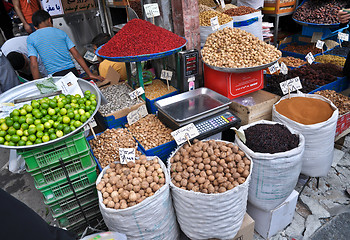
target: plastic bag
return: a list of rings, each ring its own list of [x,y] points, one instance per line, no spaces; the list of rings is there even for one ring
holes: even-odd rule
[[[12,150],[11,148],[9,158],[9,171],[11,171],[13,173],[24,173],[25,171],[25,162],[23,157],[21,156],[23,155],[18,155],[16,150]]]
[[[248,32],[259,38],[261,40],[263,40],[262,27],[262,16],[261,11],[257,12],[256,12],[240,16],[233,16],[233,27],[235,28],[239,28]]]
[[[203,47],[205,43],[208,36],[212,33],[217,32],[213,30],[211,26],[200,26],[200,39],[201,47]],[[226,27],[233,27],[233,21],[231,21],[227,23],[220,26],[218,30],[221,30],[225,28]]]
[[[302,156],[304,152],[305,142],[303,135],[286,126],[292,134],[297,134],[299,137],[299,143],[298,147],[286,152],[272,154],[268,153],[257,153],[248,148],[236,135],[235,141],[241,150],[251,157],[254,164],[251,180],[249,187],[248,202],[256,206],[256,207],[267,211],[275,209],[278,206],[292,193],[297,183],[301,171],[302,161]],[[262,120],[242,127],[239,130],[244,130],[257,124],[278,124],[275,122]]]
[[[173,202],[179,224],[182,231],[192,240],[213,238],[224,239],[233,239],[237,233],[241,226],[246,210],[249,183],[251,178],[251,173],[249,175],[244,183],[232,189],[222,193],[214,194],[208,194],[186,190],[176,187],[171,181],[170,183]],[[168,159],[168,171],[170,175],[171,164],[170,160],[179,149],[179,147]],[[253,165],[253,161],[251,164],[250,172],[252,171]]]
[[[319,177],[326,176],[331,166],[333,159],[334,143],[336,128],[338,117],[338,110],[334,104],[329,100],[318,94],[304,94],[299,92],[296,94],[291,94],[291,97],[303,97],[319,99],[329,103],[334,111],[331,117],[327,121],[310,125],[305,125],[294,121],[284,116],[277,112],[275,106],[281,101],[287,98],[288,96],[281,98],[273,107],[272,116],[272,120],[278,122],[282,123],[299,132],[305,137],[305,148],[301,173],[311,177]]]
[[[179,237],[179,231],[170,195],[170,190],[169,186],[170,178],[163,162],[158,157],[158,161],[162,168],[165,175],[166,181],[165,185],[160,188],[153,196],[147,198],[137,205],[123,209],[116,210],[104,207],[102,194],[98,190],[99,205],[104,221],[109,230],[126,234],[128,240],[147,240],[151,239],[166,240],[177,240]],[[108,165],[99,175],[97,180],[96,185],[100,182],[104,174],[109,167]],[[154,159],[154,157],[147,157],[148,160]]]

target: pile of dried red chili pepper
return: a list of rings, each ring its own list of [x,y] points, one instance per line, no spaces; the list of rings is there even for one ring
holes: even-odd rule
[[[116,35],[99,50],[99,54],[104,56],[111,57],[117,57],[134,56],[148,54],[158,53],[167,51],[178,48],[185,44],[186,40],[171,32],[163,28],[156,26],[151,23],[144,20],[138,19],[133,19],[126,24]]]

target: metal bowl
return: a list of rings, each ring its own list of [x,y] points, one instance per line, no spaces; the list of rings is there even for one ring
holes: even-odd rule
[[[79,78],[78,83],[80,87],[83,92],[89,90],[91,91],[91,93],[96,95],[96,99],[97,103],[96,108],[94,112],[88,120],[79,127],[73,131],[68,134],[54,140],[51,140],[47,142],[39,144],[35,144],[30,146],[8,146],[0,144],[0,148],[17,149],[30,149],[40,147],[54,143],[62,140],[75,134],[81,130],[87,123],[91,121],[98,110],[100,106],[101,100],[101,96],[97,87],[93,84],[88,81]],[[24,84],[19,85],[7,91],[0,95],[0,103],[13,103],[15,99],[34,96],[41,94],[35,84],[42,79],[37,80],[28,82]],[[55,83],[62,78],[60,77],[52,77]]]

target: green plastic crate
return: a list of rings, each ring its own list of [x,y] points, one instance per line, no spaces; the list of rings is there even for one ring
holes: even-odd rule
[[[49,206],[51,210],[53,216],[56,217],[56,216],[75,209],[79,207],[78,203],[75,197],[72,193],[72,195],[67,197],[63,199],[50,204]],[[77,192],[77,197],[79,200],[80,204],[85,204],[94,200],[98,199],[97,191],[94,183],[87,188],[85,188]]]
[[[76,209],[68,212],[56,217],[58,224],[61,228],[71,226],[82,221],[85,221],[83,214],[80,208]],[[88,219],[100,212],[98,201],[99,200],[95,200],[83,206],[82,207],[86,217]]]
[[[45,146],[31,150],[19,150],[18,153],[23,156],[26,163],[27,170],[32,171],[36,170],[40,168],[46,167],[52,164],[58,163],[61,157],[64,161],[69,158],[77,155],[84,152],[89,149],[89,146],[82,131],[72,136],[55,143]]]
[[[44,185],[50,184],[66,177],[64,171],[59,162],[56,164],[52,164],[47,167],[32,171],[26,170],[31,173],[37,186],[40,187]],[[96,165],[95,161],[93,159],[89,150],[88,150],[78,156],[74,156],[67,158],[64,162],[66,168],[70,176],[71,176],[84,170]]]
[[[69,183],[68,183],[67,179],[62,179],[52,184],[46,185],[42,187],[34,186],[40,191],[41,191],[47,203],[47,204],[51,204],[53,202],[57,200],[60,200],[72,194],[72,190]],[[71,176],[70,177],[71,182],[75,191],[78,191],[87,187],[96,182],[97,176],[96,167],[94,166],[89,169],[75,175]]]

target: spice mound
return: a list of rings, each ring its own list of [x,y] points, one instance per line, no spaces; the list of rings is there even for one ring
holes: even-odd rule
[[[285,152],[293,149],[298,147],[299,142],[299,138],[296,134],[292,134],[286,126],[279,124],[257,124],[244,130],[246,138],[246,146],[250,149],[255,152],[264,153],[268,153],[272,154],[276,153]]]
[[[99,54],[104,56],[111,57],[118,57],[135,56],[147,54],[151,54],[164,52],[178,48],[185,44],[186,40],[175,34],[163,28],[156,26],[149,22],[144,20],[138,19],[133,19],[126,24],[118,33],[113,36],[113,38],[104,45],[102,47],[99,52]]]
[[[227,27],[209,35],[202,50],[203,61],[207,64],[218,67],[229,68],[244,68],[258,66],[270,63],[275,61],[282,55],[280,51],[275,48],[275,47],[260,40],[252,34],[238,28],[231,28]]]
[[[170,170],[172,182],[175,186],[186,190],[208,194],[223,193],[236,187],[245,182],[250,173],[250,167],[251,161],[246,157],[244,152],[239,149],[237,145],[214,140],[204,141],[199,141],[195,139],[190,147],[187,143],[180,148],[170,160],[171,163]]]
[[[347,113],[350,112],[350,98],[334,91],[335,90],[323,90],[315,93],[325,97],[333,102],[333,104],[337,107],[339,111],[339,115],[342,115]]]
[[[165,175],[157,157],[152,160],[147,161],[145,156],[142,156],[134,162],[129,162],[125,165],[118,163],[111,163],[109,168],[103,176],[102,180],[97,185],[97,190],[101,192],[103,199],[103,204],[108,208],[117,209],[123,209],[134,206],[140,203],[147,198],[152,196],[166,183]]]
[[[296,122],[306,125],[317,124],[328,120],[332,115],[334,111],[329,103],[326,102],[319,99],[310,98],[304,97],[294,97],[290,99],[285,99],[281,101],[275,105],[276,111],[288,118]]]

